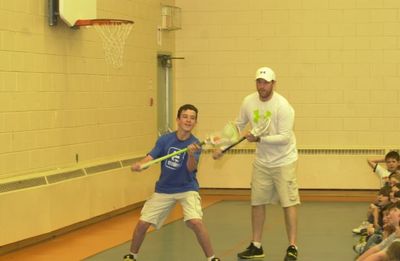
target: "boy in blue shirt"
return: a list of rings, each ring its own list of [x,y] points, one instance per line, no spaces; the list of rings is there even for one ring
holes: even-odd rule
[[[200,196],[198,192],[199,186],[196,176],[197,172],[197,165],[201,152],[200,141],[191,133],[196,124],[198,111],[196,107],[190,104],[186,104],[179,108],[176,121],[177,125],[177,131],[162,136],[158,139],[154,148],[140,161],[131,166],[132,171],[140,171],[142,164],[184,148],[188,148],[188,151],[165,160],[161,162],[161,173],[159,179],[156,183],[155,192],[150,199],[146,201],[141,212],[141,216],[134,231],[130,249],[131,253],[124,256],[124,261],[136,261],[141,244],[144,240],[146,232],[151,225],[159,229],[163,224],[166,218],[177,202],[181,204],[186,225],[193,230],[201,247],[208,261],[221,261],[214,254],[206,227],[202,221],[202,213]]]

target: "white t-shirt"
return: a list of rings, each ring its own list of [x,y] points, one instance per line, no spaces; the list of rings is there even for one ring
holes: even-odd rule
[[[382,179],[387,178],[391,173],[389,171],[378,164],[377,163],[374,169],[374,173],[375,173]]]
[[[276,92],[274,92],[270,100],[264,102],[260,100],[258,92],[254,92],[244,98],[241,106],[239,115],[236,122],[240,130],[244,129],[247,123],[250,123],[252,128],[258,125],[266,117],[271,117],[271,122],[267,133],[263,135],[257,144],[256,155],[256,161],[269,167],[277,167],[287,165],[297,160],[298,156],[296,146],[296,139],[293,131],[295,111],[285,98]]]
[[[387,181],[388,177],[391,173],[386,169],[378,164],[377,163],[374,169],[374,173],[378,175],[380,179],[381,185],[382,187]]]

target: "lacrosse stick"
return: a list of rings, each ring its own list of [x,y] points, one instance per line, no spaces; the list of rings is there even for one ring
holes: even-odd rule
[[[235,124],[231,122],[229,122],[223,129],[220,134],[221,135],[212,135],[208,137],[198,145],[202,146],[206,144],[210,144],[214,146],[219,146],[229,144],[236,141],[239,137],[240,136],[239,131]],[[179,150],[169,154],[145,163],[140,166],[140,170],[150,167],[150,166],[167,159],[183,153],[187,152],[188,148],[184,148],[184,149]]]
[[[270,124],[271,120],[269,117],[268,119],[260,123],[262,124],[259,125],[254,127],[250,132],[256,138],[261,136],[267,132]],[[238,140],[222,150],[221,152],[224,153],[239,144],[246,139],[245,135]]]

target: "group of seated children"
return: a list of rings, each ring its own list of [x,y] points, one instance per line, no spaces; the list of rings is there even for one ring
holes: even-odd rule
[[[367,213],[367,220],[362,223],[359,227],[353,229],[353,233],[360,235],[358,243],[353,246],[354,251],[358,254],[357,261],[372,261],[376,260],[389,261],[400,260],[400,183],[400,158],[399,153],[395,151],[387,153],[384,160],[367,160],[369,165],[373,168],[374,173],[378,174],[382,182],[376,201],[370,204]],[[386,162],[386,169],[378,164],[382,162]]]

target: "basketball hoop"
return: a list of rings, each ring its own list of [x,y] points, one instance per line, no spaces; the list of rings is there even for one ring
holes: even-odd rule
[[[77,20],[75,24],[76,27],[89,26],[93,26],[96,30],[100,36],[102,40],[106,63],[116,68],[122,67],[123,63],[123,53],[126,40],[133,26],[134,22],[129,20],[113,19],[90,19],[88,20]]]

